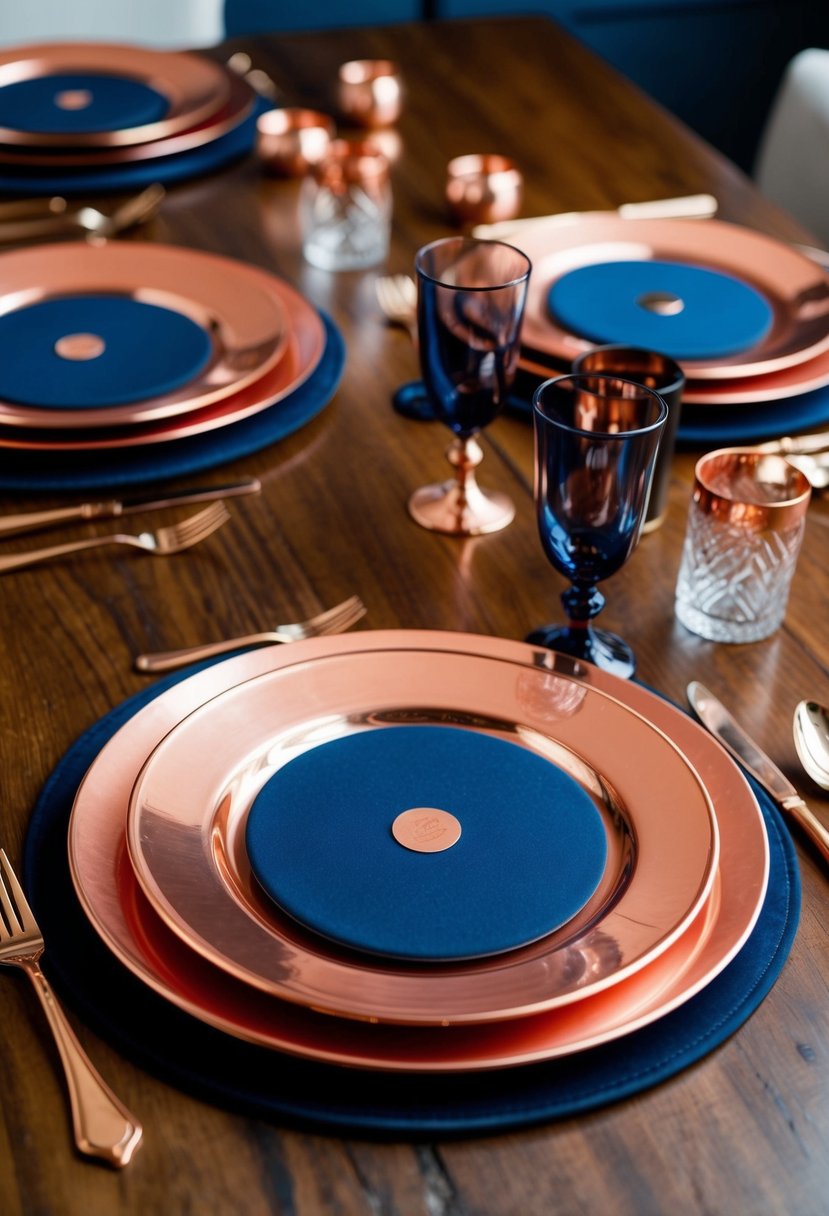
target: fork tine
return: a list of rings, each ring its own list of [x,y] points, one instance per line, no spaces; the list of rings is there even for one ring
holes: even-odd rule
[[[365,609],[359,597],[355,595],[335,606],[316,615],[307,622],[308,628],[317,630],[323,628],[332,621],[338,621],[349,614],[354,608],[359,607],[364,613]]]
[[[164,543],[176,546],[190,546],[204,539],[230,518],[230,514],[222,500],[210,506],[197,514],[175,525],[163,530]]]
[[[4,850],[0,848],[0,865],[5,875],[5,880],[0,874],[0,901],[12,933],[23,931],[37,931],[37,926],[32,912]],[[16,911],[8,892],[10,887],[16,906]]]
[[[229,513],[222,500],[175,525],[176,534],[182,537],[188,537],[192,535],[201,535],[205,530],[213,527],[215,523],[229,518]]]
[[[321,625],[317,625],[313,633],[317,636],[324,636],[331,633],[342,632],[364,616],[367,610],[362,603],[357,603],[337,617],[330,619]]]

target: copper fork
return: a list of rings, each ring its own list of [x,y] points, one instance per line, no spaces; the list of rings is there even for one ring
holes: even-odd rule
[[[136,535],[117,533],[108,534],[16,554],[0,557],[0,574],[15,570],[57,557],[109,545],[126,545],[138,548],[155,555],[168,556],[190,548],[202,541],[224,524],[231,517],[224,504],[220,501],[174,525]]]
[[[40,967],[39,960],[44,951],[44,940],[18,880],[4,850],[0,848],[0,963],[22,969],[31,980],[49,1022],[64,1069],[69,1092],[75,1142],[80,1152],[119,1168],[128,1164],[141,1142],[142,1126],[106,1085],[85,1054]]]
[[[413,279],[404,273],[387,276],[380,276],[375,281],[375,293],[379,307],[389,323],[400,325],[408,331],[413,343],[417,344],[418,337],[416,312],[417,304],[417,288]]]
[[[208,658],[249,646],[277,643],[285,643],[314,637],[343,632],[364,616],[367,610],[361,600],[355,595],[340,604],[303,621],[280,625],[273,630],[167,652],[138,655],[134,662],[135,669],[142,672],[151,673],[171,670],[199,660]]]

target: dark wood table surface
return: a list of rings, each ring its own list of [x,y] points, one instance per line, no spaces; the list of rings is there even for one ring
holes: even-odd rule
[[[31,808],[52,767],[82,730],[147,681],[130,666],[134,654],[245,633],[304,616],[358,592],[370,610],[361,628],[444,628],[521,639],[531,627],[557,617],[562,580],[548,567],[537,538],[531,495],[531,432],[525,420],[503,416],[486,433],[483,478],[514,496],[518,515],[507,532],[462,543],[425,532],[409,521],[404,504],[412,488],[443,475],[448,431],[403,419],[389,408],[392,390],[417,372],[407,335],[384,325],[373,298],[376,273],[411,270],[414,251],[425,241],[454,231],[441,203],[446,162],[470,150],[513,154],[527,176],[524,214],[614,207],[623,202],[710,191],[719,199],[721,216],[788,239],[802,236],[794,223],[763,200],[743,175],[551,24],[530,19],[366,30],[238,42],[273,77],[289,102],[331,109],[337,64],[354,57],[392,57],[400,63],[408,87],[394,171],[394,233],[387,266],[363,273],[327,274],[302,263],[296,210],[298,183],[265,179],[253,158],[213,176],[172,188],[154,224],[128,237],[221,252],[275,271],[333,314],[348,343],[348,366],[334,401],[315,421],[285,441],[188,484],[259,475],[263,493],[232,505],[234,521],[201,548],[167,561],[111,550],[4,577],[0,596],[3,768],[0,841],[19,860]],[[0,1124],[0,1209],[5,1213],[241,1213],[549,1216],[553,1213],[817,1213],[826,1211],[829,1182],[828,874],[798,841],[803,883],[802,919],[793,951],[775,987],[750,1021],[709,1057],[649,1092],[592,1114],[506,1135],[430,1144],[382,1143],[314,1134],[216,1109],[141,1071],[75,1019],[80,1036],[100,1070],[145,1123],[145,1145],[129,1168],[119,1174],[77,1158],[70,1141],[65,1094],[43,1018],[23,977],[2,976],[2,1120]],[[689,634],[674,618],[673,597],[695,453],[682,452],[675,461],[668,518],[608,585],[604,622],[631,640],[643,680],[682,703],[686,682],[697,677],[719,694],[828,822],[829,801],[799,770],[791,732],[792,709],[805,696],[829,701],[829,500],[813,502],[785,624],[770,640],[747,646],[714,645]],[[4,494],[0,510],[34,508],[37,498]]]

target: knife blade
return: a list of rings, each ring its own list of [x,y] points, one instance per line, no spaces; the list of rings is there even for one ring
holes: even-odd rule
[[[690,705],[702,723],[738,762],[771,796],[784,812],[795,821],[821,854],[825,862],[829,863],[829,832],[798,794],[794,786],[764,752],[759,748],[716,697],[704,685],[695,681],[687,685],[687,694]]]
[[[174,492],[161,499],[142,497],[84,503],[67,507],[0,517],[0,540],[8,537],[77,521],[88,521],[118,517],[138,512],[159,510],[171,506],[184,505],[258,493],[261,489],[261,483],[256,477],[225,485]]]

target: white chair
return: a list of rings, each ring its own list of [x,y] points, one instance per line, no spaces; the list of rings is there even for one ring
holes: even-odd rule
[[[3,0],[0,4],[0,45],[77,40],[131,43],[169,48],[206,47],[218,42],[224,37],[223,0],[120,0],[11,0]]]
[[[812,48],[802,51],[791,60],[774,101],[759,147],[754,172],[756,184],[767,197],[785,209],[824,243],[829,245],[829,50]]]

